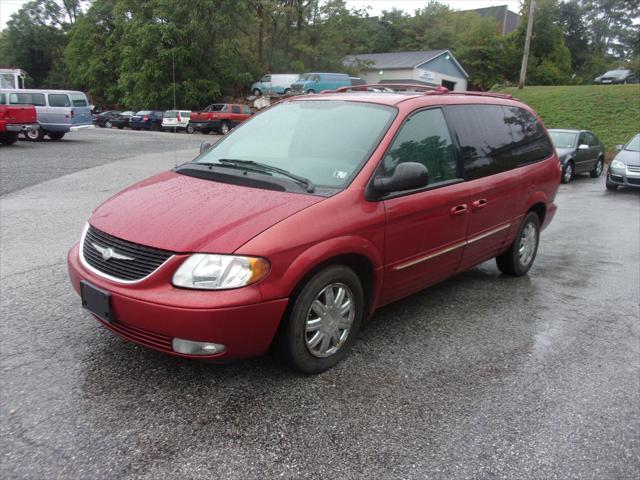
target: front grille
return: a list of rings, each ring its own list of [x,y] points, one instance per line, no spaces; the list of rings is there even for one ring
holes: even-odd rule
[[[84,238],[82,253],[85,262],[102,274],[115,279],[127,282],[133,282],[144,278],[151,274],[173,255],[173,252],[153,248],[129,242],[115,237],[89,226]],[[103,254],[106,249],[110,249],[108,253]],[[117,258],[123,256],[131,259]]]
[[[640,185],[640,179],[633,178],[629,178],[628,176],[627,181],[628,183],[632,185]]]
[[[140,329],[124,323],[116,322],[108,322],[98,319],[105,326],[112,331],[118,334],[124,338],[135,343],[154,349],[169,353],[173,353],[172,342],[172,338],[159,334]]]

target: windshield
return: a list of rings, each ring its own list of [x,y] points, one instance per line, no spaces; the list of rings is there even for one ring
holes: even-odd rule
[[[634,137],[624,146],[624,150],[627,150],[636,152],[640,152],[640,134],[639,134]]]
[[[299,77],[298,81],[308,81],[312,80],[313,75],[311,74],[304,74]]]
[[[194,161],[198,163],[218,163],[222,160],[241,160],[258,162],[282,169],[301,177],[311,180],[316,186],[330,188],[343,188],[358,171],[360,166],[370,155],[396,114],[395,108],[365,103],[315,100],[311,101],[289,102],[275,106],[254,117]]]
[[[576,138],[576,133],[565,132],[553,131],[549,131],[549,134],[553,143],[556,148],[571,148],[574,146]]]

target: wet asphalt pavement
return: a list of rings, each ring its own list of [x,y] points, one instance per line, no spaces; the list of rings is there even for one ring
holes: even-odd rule
[[[46,149],[54,146],[23,143],[0,151],[3,187],[0,208],[1,271],[0,474],[4,478],[124,479],[191,478],[260,479],[264,478],[597,479],[636,479],[640,465],[640,191],[605,192],[603,179],[579,178],[559,190],[557,216],[543,235],[536,263],[527,277],[516,279],[501,276],[491,261],[451,280],[378,311],[362,332],[351,354],[333,370],[310,378],[294,374],[267,357],[225,365],[212,365],[177,359],[121,341],[85,313],[67,278],[65,256],[89,214],[99,202],[133,181],[174,166],[174,155],[181,162],[193,157],[203,136],[183,136],[179,147],[168,146],[160,133],[113,132],[86,132],[100,136],[89,149],[75,142],[64,159]],[[123,155],[111,160],[103,150],[117,144]],[[55,156],[51,163],[19,160]],[[77,158],[94,158],[94,164],[75,164]]]

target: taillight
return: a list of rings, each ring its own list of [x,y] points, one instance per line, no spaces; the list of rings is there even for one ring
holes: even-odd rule
[[[149,120],[149,117],[147,116],[143,116],[143,121],[145,121]]]

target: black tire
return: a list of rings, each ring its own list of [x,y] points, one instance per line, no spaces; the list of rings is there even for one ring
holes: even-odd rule
[[[592,178],[596,178],[600,177],[604,168],[604,160],[601,156],[597,161],[594,167],[590,172],[590,177]]]
[[[508,251],[501,255],[496,257],[496,263],[498,268],[503,274],[511,276],[523,276],[529,271],[535,260],[539,243],[540,233],[540,220],[538,216],[534,211],[529,211],[525,217],[514,241]],[[526,253],[530,254],[530,259],[526,254],[524,263],[519,249],[524,245],[525,232],[531,227],[535,233],[534,244],[528,247],[533,249]]]
[[[315,90],[311,89],[309,89],[305,92],[308,94],[314,94],[316,93]]]
[[[110,129],[113,127],[113,123],[109,120],[108,120],[104,123],[104,127]]]
[[[290,93],[291,91],[291,89],[289,88],[285,88],[283,93],[285,94],[283,95],[286,95]]]
[[[51,132],[47,135],[53,140],[58,141],[62,139],[65,135],[65,132]]]
[[[262,92],[257,88],[255,88],[252,92],[254,96],[261,96],[262,94]]]
[[[7,145],[11,145],[15,143],[18,139],[18,133],[10,132],[2,132],[4,133],[0,133],[0,144]]]
[[[40,128],[36,128],[38,129],[30,129],[25,132],[24,133],[25,138],[32,141],[42,141],[45,135],[44,129]]]
[[[231,129],[229,125],[226,121],[223,121],[220,126],[220,134],[223,135],[227,135],[230,131]]]
[[[607,178],[606,185],[606,189],[610,191],[617,191],[618,187],[618,185],[611,183],[610,183]]]
[[[561,183],[566,184],[570,182],[572,178],[574,170],[574,166],[573,161],[567,161],[562,170]]]
[[[187,134],[193,134],[195,130],[193,126],[189,124],[188,124],[185,130]]]
[[[276,339],[275,347],[278,354],[290,368],[306,374],[313,374],[322,372],[336,365],[348,352],[356,338],[362,322],[364,307],[364,293],[360,280],[354,271],[346,266],[336,265],[322,270],[310,278],[292,301],[289,313]],[[347,336],[336,351],[325,357],[319,357],[313,354],[307,344],[306,320],[311,313],[311,306],[318,297],[329,285],[337,285],[346,286],[353,301],[354,310],[352,323],[346,332]]]

